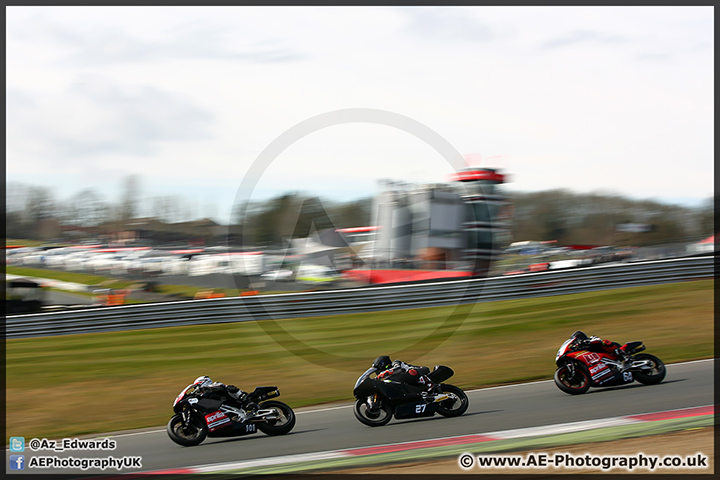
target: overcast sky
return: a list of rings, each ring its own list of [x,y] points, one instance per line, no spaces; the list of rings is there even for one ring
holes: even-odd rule
[[[456,167],[429,137],[442,138],[473,165],[500,167],[511,176],[507,187],[520,192],[564,188],[577,192],[613,192],[624,196],[695,205],[713,194],[713,83],[713,7],[7,7],[7,151],[7,181],[49,186],[60,200],[91,186],[115,203],[126,175],[138,175],[142,197],[182,195],[197,205],[198,212],[226,222],[246,173],[270,144],[277,147],[271,163],[243,196],[258,199],[289,190],[300,190],[343,201],[376,194],[380,178],[418,182],[441,181]],[[277,144],[284,134],[305,125],[308,134]],[[336,121],[313,127],[311,119],[339,111]],[[407,119],[398,126],[382,122],[383,115]],[[347,109],[372,109],[370,117],[359,117]]]

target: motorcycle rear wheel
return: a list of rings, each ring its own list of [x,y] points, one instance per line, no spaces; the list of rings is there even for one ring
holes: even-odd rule
[[[443,393],[450,394],[451,398],[440,402],[436,412],[446,417],[455,417],[460,416],[466,412],[469,406],[469,401],[467,396],[463,390],[453,385],[449,385],[441,384],[441,390]]]
[[[276,401],[268,401],[260,404],[260,409],[268,409],[273,408],[280,412],[280,417],[278,420],[274,420],[263,422],[257,424],[258,429],[270,436],[287,434],[294,428],[296,421],[296,417],[294,412],[291,407],[282,402]]]
[[[573,395],[583,394],[589,390],[590,386],[590,378],[588,372],[583,368],[578,365],[574,368],[575,374],[573,375],[570,374],[570,370],[566,364],[557,369],[554,375],[554,380],[557,387],[564,392]]]
[[[633,378],[639,382],[646,385],[652,385],[660,383],[665,378],[666,370],[664,363],[658,358],[649,354],[639,354],[634,357],[634,360],[649,360],[653,365],[652,369],[647,374],[642,371],[633,371]]]
[[[176,443],[183,446],[195,446],[203,442],[207,435],[208,429],[204,419],[197,417],[193,415],[189,426],[184,425],[182,414],[175,414],[170,420],[167,425],[167,432],[170,438]]]
[[[382,426],[388,423],[392,419],[393,413],[392,407],[385,401],[379,397],[376,403],[377,408],[372,410],[369,407],[366,399],[358,399],[355,404],[354,409],[354,413],[357,419],[362,423],[371,427]]]

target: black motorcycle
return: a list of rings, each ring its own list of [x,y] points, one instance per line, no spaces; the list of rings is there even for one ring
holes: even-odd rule
[[[354,407],[354,414],[361,423],[372,427],[385,425],[391,420],[393,416],[397,419],[405,419],[423,417],[432,417],[437,413],[446,417],[454,417],[462,415],[468,409],[469,403],[467,395],[459,388],[452,385],[441,383],[454,375],[453,369],[445,366],[438,366],[426,376],[436,385],[432,392],[427,392],[425,388],[387,379],[370,378],[373,373],[377,374],[385,369],[386,357],[378,357],[370,368],[359,377],[355,385],[353,393],[357,400]]]
[[[259,387],[239,400],[235,400],[224,391],[213,390],[209,391],[190,384],[178,395],[173,404],[173,409],[176,413],[168,422],[167,431],[170,438],[176,443],[183,446],[194,446],[200,444],[207,437],[225,437],[246,435],[256,433],[258,429],[268,435],[283,435],[291,431],[297,420],[292,409],[284,403],[274,400],[264,401],[280,395],[278,388],[274,386]]]

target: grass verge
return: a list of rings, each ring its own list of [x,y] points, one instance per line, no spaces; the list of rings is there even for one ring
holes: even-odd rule
[[[42,278],[94,286],[120,289],[129,288],[143,284],[143,281],[129,280],[122,280],[112,277],[73,272],[68,272],[56,270],[31,268],[11,266],[7,266],[6,273],[20,276]],[[222,293],[226,296],[238,296],[238,289],[225,289],[189,286],[187,285],[169,285],[161,284],[156,286],[157,293],[168,296],[168,300],[172,300],[171,296],[186,298],[193,298],[197,292],[212,290],[217,293]],[[96,296],[91,292],[73,292],[69,293],[84,294],[87,296]],[[129,301],[125,303],[147,303],[147,301]],[[150,277],[149,281],[153,281]],[[56,289],[60,291],[64,290]]]
[[[183,387],[201,374],[250,390],[258,385],[279,385],[283,399],[293,406],[351,400],[353,382],[377,355],[388,354],[411,363],[450,365],[456,373],[451,382],[465,388],[550,378],[554,372],[554,355],[561,342],[577,329],[619,342],[643,340],[650,351],[668,363],[713,357],[714,280],[700,280],[680,283],[470,305],[296,319],[154,329],[13,340],[6,340],[7,424],[8,434],[42,438],[87,434],[163,425],[170,418],[172,400]],[[453,333],[444,342],[446,319],[453,315],[459,316]],[[284,338],[283,343],[293,351],[292,355],[274,340]]]
[[[6,273],[15,275],[48,279],[87,285],[95,285],[108,284],[112,283],[113,287],[120,288],[124,288],[136,282],[118,280],[112,277],[108,277],[74,272],[68,272],[56,270],[42,269],[12,266],[6,266]]]

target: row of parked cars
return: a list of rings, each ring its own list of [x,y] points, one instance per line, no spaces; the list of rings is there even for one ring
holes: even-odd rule
[[[148,247],[124,248],[104,248],[91,246],[53,248],[39,247],[20,248],[7,251],[6,264],[36,268],[45,268],[103,275],[128,276],[188,275],[192,276],[205,275],[213,273],[229,273],[252,275],[260,275],[263,271],[264,258],[261,252],[225,252],[215,253],[201,249],[185,250],[159,250]]]
[[[636,261],[642,259],[637,254],[637,249],[608,246],[582,248],[578,247],[551,247],[537,244],[540,242],[516,242],[520,245],[513,245],[505,250],[502,257],[505,261],[502,266],[503,275],[564,269],[622,262]]]

